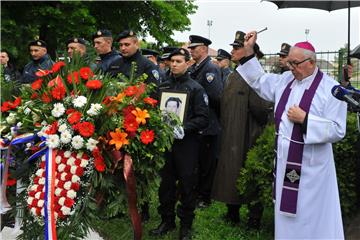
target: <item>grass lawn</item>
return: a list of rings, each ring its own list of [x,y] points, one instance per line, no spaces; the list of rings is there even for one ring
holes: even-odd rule
[[[262,223],[262,227],[260,231],[246,229],[246,219],[247,207],[242,207],[240,211],[242,222],[238,225],[234,226],[223,221],[222,217],[226,211],[226,205],[218,202],[214,202],[211,206],[205,209],[200,209],[196,210],[196,218],[193,225],[193,240],[239,240],[243,239],[250,240],[257,239],[262,240],[273,239],[273,227],[272,223],[273,216],[271,210],[265,210]],[[114,219],[103,221],[99,221],[94,224],[94,230],[98,232],[105,240],[129,240],[133,239],[132,229],[129,217],[125,217],[123,218]],[[149,230],[157,227],[160,222],[160,217],[158,214],[156,209],[158,205],[157,197],[154,197],[150,209],[150,219],[147,223],[143,224],[143,239],[153,240],[157,239],[170,240],[178,239],[179,224],[179,220],[177,217],[177,229],[162,237],[152,237],[148,235]]]

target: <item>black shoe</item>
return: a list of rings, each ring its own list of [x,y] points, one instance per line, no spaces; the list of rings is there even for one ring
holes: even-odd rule
[[[182,240],[191,240],[191,228],[187,227],[185,227],[181,226],[180,228],[179,235],[179,239]]]
[[[159,236],[164,235],[169,232],[175,229],[176,227],[175,223],[173,222],[162,222],[158,227],[149,231],[149,235],[152,236]]]

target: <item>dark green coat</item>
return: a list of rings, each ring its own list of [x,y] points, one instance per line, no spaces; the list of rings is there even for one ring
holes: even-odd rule
[[[267,121],[270,104],[258,96],[248,85],[242,78],[237,71],[233,71],[228,77],[226,81],[220,103],[222,132],[221,137],[221,147],[219,160],[213,186],[212,195],[213,199],[229,204],[239,204],[240,200],[238,192],[236,188],[236,182],[241,168],[246,158],[246,155],[249,149],[255,142],[257,137],[261,134],[263,127]]]

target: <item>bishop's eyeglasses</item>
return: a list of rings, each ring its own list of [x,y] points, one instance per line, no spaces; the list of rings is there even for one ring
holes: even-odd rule
[[[299,66],[301,64],[309,60],[311,60],[311,58],[308,58],[304,59],[305,60],[299,62],[297,61],[287,61],[286,65],[289,67],[291,67],[295,68]]]

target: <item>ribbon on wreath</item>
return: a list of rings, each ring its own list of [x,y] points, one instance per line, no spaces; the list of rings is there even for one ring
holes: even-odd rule
[[[113,167],[113,171],[121,160],[124,160],[123,167],[123,173],[126,184],[126,187],[128,199],[128,206],[131,219],[134,233],[134,240],[140,240],[142,237],[142,231],[141,218],[137,208],[137,203],[136,184],[136,180],[133,169],[133,161],[130,155],[121,153],[120,151],[112,151],[112,155],[114,160]]]
[[[46,163],[45,172],[45,185],[44,208],[44,215],[45,229],[44,227],[45,233],[45,240],[57,240],[56,229],[54,211],[54,207],[55,185],[55,180],[56,176],[55,175],[56,165],[55,160],[56,154],[56,150],[49,148],[45,156],[45,165]]]

